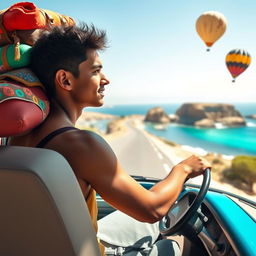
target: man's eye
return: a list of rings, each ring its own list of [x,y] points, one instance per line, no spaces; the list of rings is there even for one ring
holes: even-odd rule
[[[96,69],[98,70],[94,70],[93,73],[96,74],[100,73],[100,69]]]

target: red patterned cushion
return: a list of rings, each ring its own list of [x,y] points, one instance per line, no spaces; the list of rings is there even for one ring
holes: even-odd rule
[[[37,86],[35,87],[28,87],[21,84],[17,82],[4,81],[0,81],[0,137],[6,137],[11,136],[20,135],[29,131],[39,125],[47,116],[49,112],[49,103],[47,98],[42,88]]]

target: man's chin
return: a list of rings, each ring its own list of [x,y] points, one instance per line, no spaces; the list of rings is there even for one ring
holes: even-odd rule
[[[104,105],[104,101],[102,100],[100,101],[99,102],[98,107],[100,107]]]
[[[104,100],[100,101],[94,104],[92,104],[88,107],[100,107],[104,105],[104,101],[102,101]]]

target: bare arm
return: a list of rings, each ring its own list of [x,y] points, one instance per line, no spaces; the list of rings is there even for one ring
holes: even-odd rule
[[[57,150],[67,158],[77,177],[86,181],[109,203],[114,207],[122,211],[132,217],[140,221],[152,223],[162,218],[167,212],[170,207],[176,200],[182,189],[184,182],[189,175],[198,175],[202,173],[202,169],[207,167],[199,157],[192,156],[174,167],[167,177],[148,190],[143,187],[125,172],[121,167],[115,155],[109,145],[98,135],[88,132],[81,132],[69,134],[70,145],[67,140],[66,142],[69,146],[62,147]]]

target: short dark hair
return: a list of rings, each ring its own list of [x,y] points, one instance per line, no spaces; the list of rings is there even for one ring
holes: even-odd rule
[[[51,31],[47,31],[43,33],[32,48],[30,59],[30,67],[42,83],[46,89],[46,93],[50,99],[55,97],[56,94],[54,81],[56,72],[60,69],[63,69],[72,73],[75,77],[79,77],[79,64],[87,59],[86,53],[88,49],[98,50],[102,50],[106,48],[106,35],[105,31],[96,29],[94,25],[88,25],[83,23],[78,26],[62,27],[54,27]]]

